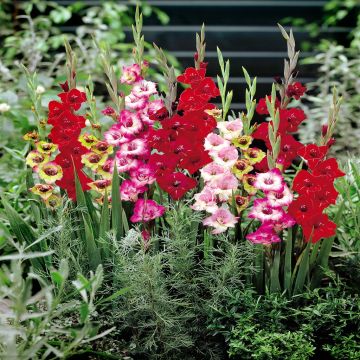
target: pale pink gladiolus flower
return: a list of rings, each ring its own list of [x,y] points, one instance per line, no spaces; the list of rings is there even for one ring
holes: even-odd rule
[[[216,201],[216,197],[212,190],[206,187],[205,187],[202,191],[194,196],[195,200],[195,202],[191,207],[193,210],[198,211],[205,211],[209,213],[214,213],[218,208]]]
[[[223,137],[227,140],[232,140],[240,136],[243,129],[243,124],[241,120],[239,119],[235,119],[237,120],[217,122],[217,127],[220,131]]]
[[[139,186],[131,180],[128,179],[123,181],[120,187],[120,190],[121,200],[126,201],[136,202],[139,194],[143,193],[147,190],[147,186]]]
[[[293,195],[289,188],[285,185],[282,191],[278,192],[274,191],[270,191],[266,193],[266,196],[270,205],[273,207],[281,207],[290,205],[290,204],[293,200]]]
[[[280,192],[283,190],[284,186],[284,180],[281,173],[279,169],[275,168],[265,173],[258,173],[256,176],[256,180],[253,186],[265,192],[271,191]]]
[[[218,208],[212,215],[204,219],[203,222],[204,225],[213,227],[212,234],[218,234],[224,232],[229,228],[233,228],[237,222],[238,218],[233,215],[228,209],[224,208]]]
[[[262,222],[266,222],[273,221],[271,222],[280,221],[284,215],[284,211],[280,208],[272,208],[267,199],[256,199],[254,202],[253,206],[249,214],[249,218],[254,218],[259,220]]]
[[[141,76],[141,69],[139,65],[138,64],[134,64],[130,66],[124,66],[123,69],[122,75],[120,81],[129,85],[131,85],[143,79]]]
[[[230,173],[230,171],[222,166],[214,162],[212,162],[203,167],[200,171],[202,177],[206,183],[212,181],[217,178]]]
[[[227,201],[238,187],[238,179],[232,174],[230,173],[223,176],[217,178],[210,182],[208,186],[213,189],[214,193],[219,196],[219,200],[222,201]]]
[[[229,146],[221,149],[217,152],[210,152],[210,155],[213,156],[214,162],[229,169],[235,164],[238,159],[238,153],[237,149],[233,146]]]
[[[211,133],[207,135],[204,142],[204,146],[205,150],[207,150],[211,152],[216,152],[225,147],[228,147],[230,144],[231,143],[220,136],[214,133]]]
[[[135,204],[134,211],[134,212],[130,219],[133,222],[147,222],[155,219],[156,218],[160,217],[164,214],[165,210],[165,207],[156,203],[155,201],[148,199],[138,199]]]

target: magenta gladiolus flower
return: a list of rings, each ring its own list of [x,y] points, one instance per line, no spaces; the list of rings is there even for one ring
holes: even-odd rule
[[[145,186],[139,186],[133,181],[128,179],[123,181],[120,187],[120,192],[121,198],[123,201],[127,201],[136,202],[138,199],[138,195],[145,192],[148,188]]]
[[[123,68],[123,72],[120,81],[129,85],[131,85],[141,80],[142,80],[141,73],[141,69],[139,65],[138,64],[134,64],[130,66],[124,66]]]
[[[138,222],[148,222],[162,216],[163,215],[165,211],[165,207],[156,203],[154,200],[146,199],[138,199],[135,204],[134,211],[134,212],[130,219],[133,223]]]
[[[274,230],[272,225],[264,224],[263,224],[254,232],[247,235],[246,238],[248,240],[255,244],[256,244],[271,245],[269,244],[280,242],[281,240]]]

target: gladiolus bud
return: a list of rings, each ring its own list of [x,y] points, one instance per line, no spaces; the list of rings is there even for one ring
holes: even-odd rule
[[[328,129],[328,125],[326,124],[322,126],[322,136],[325,137],[327,133]]]

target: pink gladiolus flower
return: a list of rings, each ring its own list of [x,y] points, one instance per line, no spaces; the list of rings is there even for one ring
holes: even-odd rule
[[[145,192],[148,188],[145,186],[139,186],[134,182],[133,181],[128,179],[123,181],[120,187],[121,200],[126,201],[136,202],[138,199],[138,195]]]
[[[141,73],[141,69],[139,65],[138,64],[134,64],[130,66],[124,66],[123,68],[123,72],[120,81],[129,85],[131,85],[141,80],[142,80]]]
[[[150,81],[142,80],[141,82],[137,84],[133,87],[132,92],[133,94],[139,97],[144,97],[144,96],[148,97],[152,95],[157,93],[156,85],[155,83]]]
[[[220,201],[227,201],[229,198],[237,188],[238,186],[238,179],[232,174],[230,173],[223,176],[219,177],[215,179],[211,182],[209,183],[209,187],[213,188],[214,193],[218,195]]]
[[[165,210],[165,207],[156,203],[155,201],[148,199],[138,199],[135,204],[134,211],[134,212],[130,219],[133,222],[147,222],[155,219],[156,218],[160,217],[164,214]]]
[[[218,152],[214,153],[211,152],[210,155],[214,157],[213,158],[216,163],[229,169],[235,164],[238,159],[238,153],[237,149],[233,146],[229,146],[221,149]]]
[[[272,225],[275,231],[278,232],[286,228],[289,228],[295,225],[296,223],[295,219],[290,215],[285,213],[284,213],[283,217],[278,221],[273,223]]]
[[[241,120],[239,119],[235,119],[237,120],[229,121],[225,121],[219,122],[217,123],[217,127],[220,131],[222,134],[224,139],[229,140],[231,140],[237,137],[239,137],[243,129],[243,124]]]
[[[127,143],[125,143],[121,145],[119,150],[122,156],[145,156],[149,151],[149,149],[146,143],[143,139],[137,138],[136,138]]]
[[[218,208],[212,215],[208,217],[203,220],[203,224],[206,226],[210,226],[214,228],[214,230],[212,230],[212,234],[218,234],[224,232],[229,228],[231,227],[233,228],[237,222],[238,218],[233,215],[228,209],[224,208]]]
[[[109,130],[104,133],[104,138],[108,144],[116,146],[120,146],[122,144],[131,140],[131,139],[130,135],[126,136],[121,132],[121,124],[117,123],[111,126]]]
[[[290,205],[290,204],[293,200],[293,195],[289,188],[285,185],[284,186],[283,190],[279,192],[273,191],[269,191],[266,195],[267,199],[269,203],[272,207],[281,207]]]
[[[156,179],[155,176],[155,172],[153,168],[150,165],[142,163],[138,167],[131,170],[130,173],[132,180],[137,186],[143,186],[148,184],[152,184]]]
[[[278,221],[283,218],[284,212],[281,208],[272,208],[267,199],[256,199],[254,202],[253,206],[248,216],[251,218],[257,219],[261,221],[262,222],[273,222]]]
[[[217,178],[218,178],[226,174],[230,174],[229,170],[218,164],[214,162],[212,162],[205,166],[200,170],[201,174],[202,179],[203,178],[205,182],[210,182]]]
[[[136,113],[133,113],[127,110],[123,110],[120,115],[119,120],[120,125],[121,123],[120,131],[126,136],[136,135],[138,133],[142,130],[142,123]]]
[[[279,236],[277,235],[272,226],[273,225],[267,224],[263,224],[254,232],[247,235],[246,238],[247,239],[253,243],[256,244],[271,245],[269,244],[280,242],[281,240]]]
[[[214,213],[218,208],[216,201],[216,197],[212,190],[206,187],[205,187],[202,191],[194,196],[195,200],[195,202],[191,207],[193,210],[198,211],[205,211],[210,213]]]
[[[129,108],[133,110],[141,110],[145,108],[148,98],[145,96],[138,96],[133,93],[132,93],[125,97],[125,105]]]
[[[211,152],[217,152],[221,149],[230,145],[230,142],[226,140],[220,136],[214,133],[211,133],[207,135],[205,139],[204,146],[205,150],[207,150]]]
[[[280,192],[283,190],[284,186],[284,182],[283,178],[279,169],[275,168],[265,173],[258,173],[256,176],[256,180],[254,184],[255,187],[265,192],[271,191]]]
[[[164,104],[163,100],[159,99],[155,100],[150,102],[149,101],[146,109],[148,116],[152,116],[153,115],[159,110],[164,107]]]
[[[139,160],[123,155],[119,150],[116,154],[115,158],[115,162],[117,167],[118,173],[121,173],[129,171],[134,168],[138,167],[140,163]]]

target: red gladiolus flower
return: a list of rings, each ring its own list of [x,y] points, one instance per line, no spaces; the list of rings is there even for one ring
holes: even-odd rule
[[[306,194],[315,192],[321,190],[321,189],[328,181],[328,179],[324,176],[315,176],[309,173],[308,171],[304,170],[300,170],[299,172],[294,179],[293,184],[293,190],[294,190],[300,194]]]
[[[295,132],[298,130],[298,126],[306,119],[306,115],[302,109],[294,108],[290,108],[292,109],[281,109],[280,112],[280,130],[283,131],[291,132]]]
[[[208,101],[210,98],[214,98],[219,96],[220,94],[219,90],[213,80],[209,77],[203,79],[199,82],[195,84],[197,85],[193,87],[195,90],[195,95],[200,96],[204,101]]]
[[[76,111],[80,109],[82,103],[86,101],[86,94],[77,89],[71,89],[70,91],[61,93],[58,95],[62,101],[63,104],[66,105],[70,106],[72,109]]]
[[[314,200],[310,197],[306,195],[301,195],[289,205],[288,209],[288,213],[295,218],[296,222],[302,225],[303,224],[307,222],[308,218],[314,216],[314,214],[316,214],[321,213],[321,209],[318,208],[315,204]]]
[[[322,210],[326,208],[332,204],[335,204],[338,196],[338,192],[335,189],[332,183],[331,183],[322,188],[320,191],[315,192],[312,196],[315,203],[318,208]]]
[[[189,174],[193,174],[207,164],[211,162],[212,162],[212,158],[209,156],[207,152],[202,151],[202,149],[198,149],[200,150],[196,152],[195,151],[190,154],[182,159],[179,163],[179,167],[182,169],[188,170]]]
[[[298,154],[306,160],[307,160],[309,167],[312,168],[317,165],[317,163],[323,159],[326,155],[328,148],[327,146],[318,146],[314,144],[310,144],[301,148],[298,152]]]
[[[76,201],[76,197],[75,176],[73,167],[71,167],[64,171],[64,175],[62,179],[57,181],[56,184],[57,185],[61,188],[65,189],[67,192],[68,196],[71,200]],[[79,180],[80,183],[84,192],[90,189],[88,183],[92,182],[93,180],[87,177],[81,170],[77,169],[77,173]]]
[[[307,89],[305,86],[301,86],[303,85],[299,82],[295,82],[294,84],[289,85],[286,91],[286,96],[290,98],[292,97],[298,100],[302,96],[303,96]]]
[[[256,108],[256,112],[260,115],[268,115],[269,113],[267,107],[266,101],[266,97],[260,99],[258,104]],[[280,102],[277,98],[275,101],[275,106],[277,109],[280,105]],[[271,102],[271,96],[267,95],[268,100]]]
[[[187,84],[195,85],[205,77],[206,69],[202,68],[203,69],[196,69],[192,67],[190,67],[185,70],[184,74],[182,74],[177,77],[177,81],[182,83]]]
[[[311,240],[312,243],[315,243],[324,238],[328,238],[336,234],[336,224],[328,219],[328,216],[325,214],[315,214],[313,217],[309,218],[305,224],[302,224],[303,232],[306,242],[308,242]]]
[[[173,200],[178,200],[184,196],[186,192],[194,188],[197,184],[196,180],[188,177],[185,174],[178,172],[174,173],[168,174],[163,174],[163,176],[157,179],[158,185],[159,183],[160,188],[167,192]]]
[[[340,170],[338,166],[338,164],[335,158],[331,158],[329,159],[328,159],[318,163],[313,170],[313,175],[318,176],[326,176],[329,178],[333,179],[344,176],[346,174]]]
[[[149,160],[149,165],[153,168],[155,169],[155,176],[158,178],[162,176],[165,173],[173,172],[175,169],[177,165],[178,161],[177,157],[173,157],[166,155],[162,155],[154,153],[155,154],[152,154]]]

